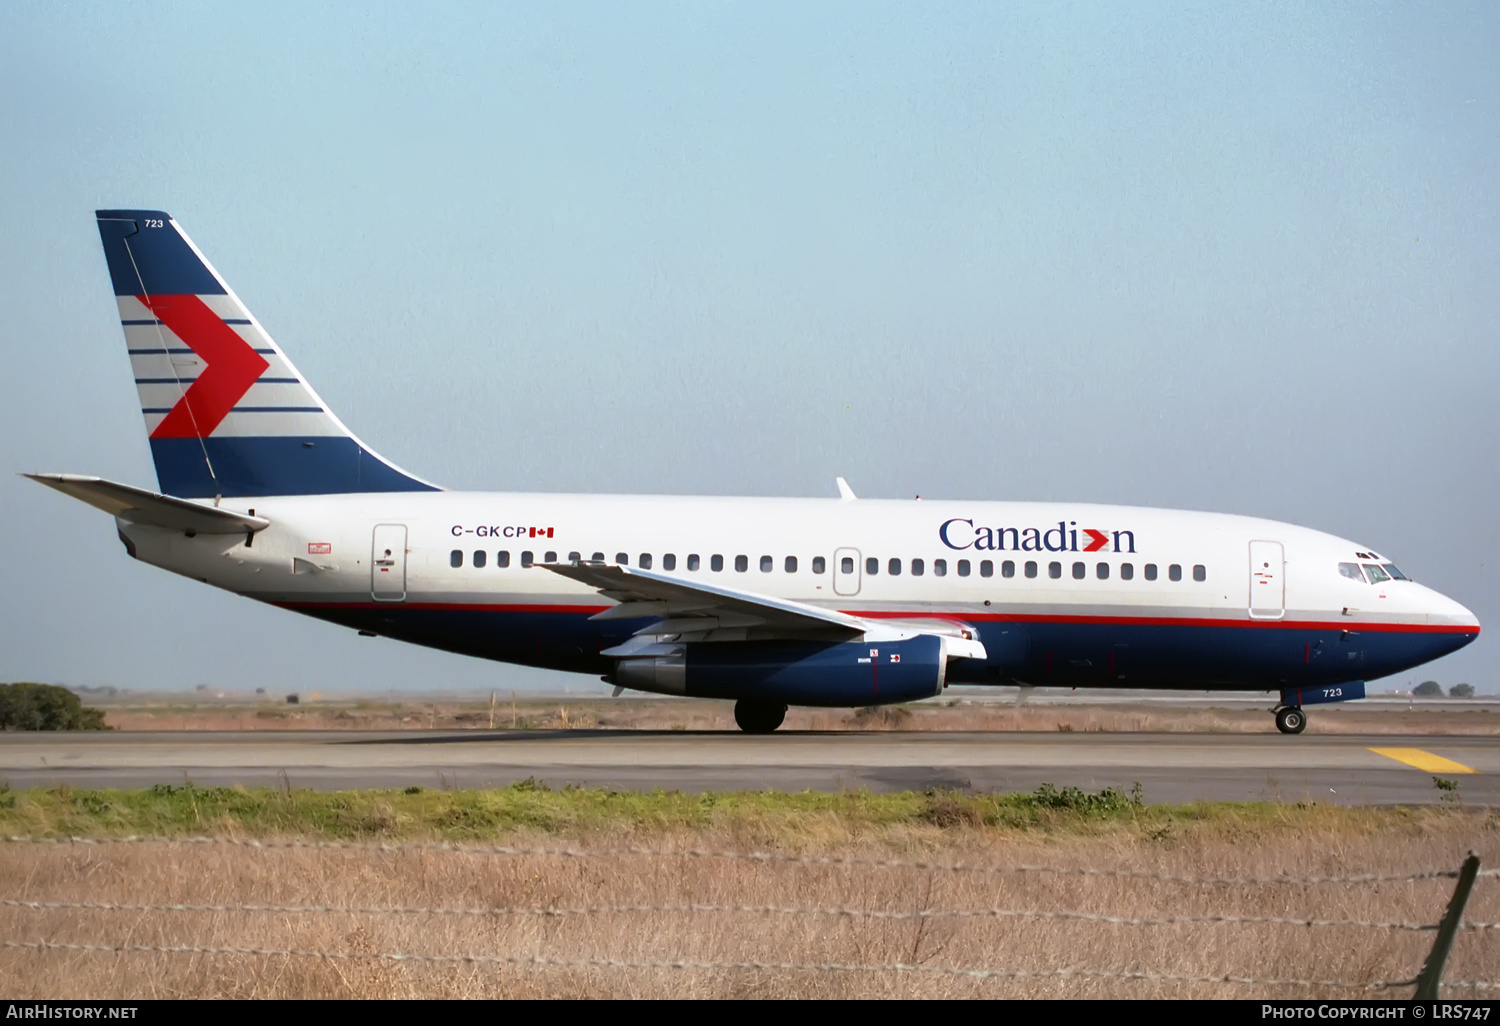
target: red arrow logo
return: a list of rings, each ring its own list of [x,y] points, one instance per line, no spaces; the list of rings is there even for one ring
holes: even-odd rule
[[[206,362],[206,366],[153,432],[151,438],[206,437],[213,432],[269,365],[242,337],[226,324],[196,295],[186,294],[138,298],[184,343]]]
[[[1109,539],[1106,534],[1096,530],[1090,529],[1084,529],[1084,533],[1091,539],[1090,543],[1082,550],[1085,552],[1093,552],[1101,550],[1108,543]]]

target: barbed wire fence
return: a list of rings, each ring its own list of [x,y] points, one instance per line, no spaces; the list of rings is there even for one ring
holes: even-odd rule
[[[854,906],[691,902],[669,903],[606,903],[564,907],[532,905],[454,906],[425,905],[123,902],[2,898],[0,908],[26,912],[67,911],[121,913],[266,913],[289,917],[326,915],[568,919],[638,913],[678,915],[717,914],[907,922],[1051,920],[1139,927],[1186,925],[1264,925],[1433,934],[1433,945],[1413,977],[1364,981],[1303,978],[1276,979],[1230,974],[1219,975],[1061,967],[1045,969],[945,966],[899,961],[864,964],[834,961],[582,958],[464,952],[356,951],[200,944],[86,943],[49,939],[0,939],[0,949],[128,954],[243,956],[442,965],[627,970],[724,970],[941,976],[981,980],[1113,980],[1320,989],[1372,996],[1408,996],[1437,999],[1440,987],[1480,997],[1500,989],[1500,981],[1441,979],[1454,940],[1461,935],[1494,936],[1500,922],[1465,921],[1463,912],[1476,881],[1500,875],[1500,870],[1480,868],[1478,856],[1472,852],[1459,868],[1383,874],[1239,876],[1199,876],[1121,869],[1022,864],[994,865],[853,856],[624,846],[589,848],[457,844],[441,842],[384,843],[196,837],[46,838],[12,836],[2,839],[9,845],[103,848],[125,845],[209,846],[261,850],[310,850],[393,854],[430,853],[508,858],[617,859],[625,856],[861,869],[876,868],[957,874],[1038,875],[1223,887],[1392,884],[1452,880],[1456,883],[1446,908],[1436,921],[1383,921],[1342,918],[1221,914],[1126,916],[1076,910],[1001,907],[899,911]]]

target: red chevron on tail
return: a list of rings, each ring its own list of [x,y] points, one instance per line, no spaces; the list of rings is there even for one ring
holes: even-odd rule
[[[137,296],[166,327],[205,361],[206,367],[152,433],[151,438],[205,437],[211,434],[270,364],[248,343],[221,319],[196,295]]]

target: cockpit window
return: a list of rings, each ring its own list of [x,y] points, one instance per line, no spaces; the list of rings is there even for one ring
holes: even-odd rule
[[[1342,562],[1337,565],[1341,575],[1352,580],[1364,583],[1364,578],[1362,573],[1358,564],[1350,562]]]
[[[1371,564],[1364,564],[1364,569],[1369,577],[1370,583],[1377,584],[1390,580],[1390,576],[1379,566]]]
[[[1389,574],[1392,579],[1399,580],[1409,580],[1409,579],[1394,563],[1381,564],[1382,569]]]

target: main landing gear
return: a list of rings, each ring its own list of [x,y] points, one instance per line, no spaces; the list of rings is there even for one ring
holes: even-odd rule
[[[775,731],[783,722],[787,708],[786,704],[768,701],[743,699],[736,702],[734,712],[736,721],[741,730],[750,734],[768,734]]]
[[[1300,706],[1282,706],[1275,711],[1275,719],[1278,730],[1285,734],[1301,734],[1307,725],[1307,715]]]

